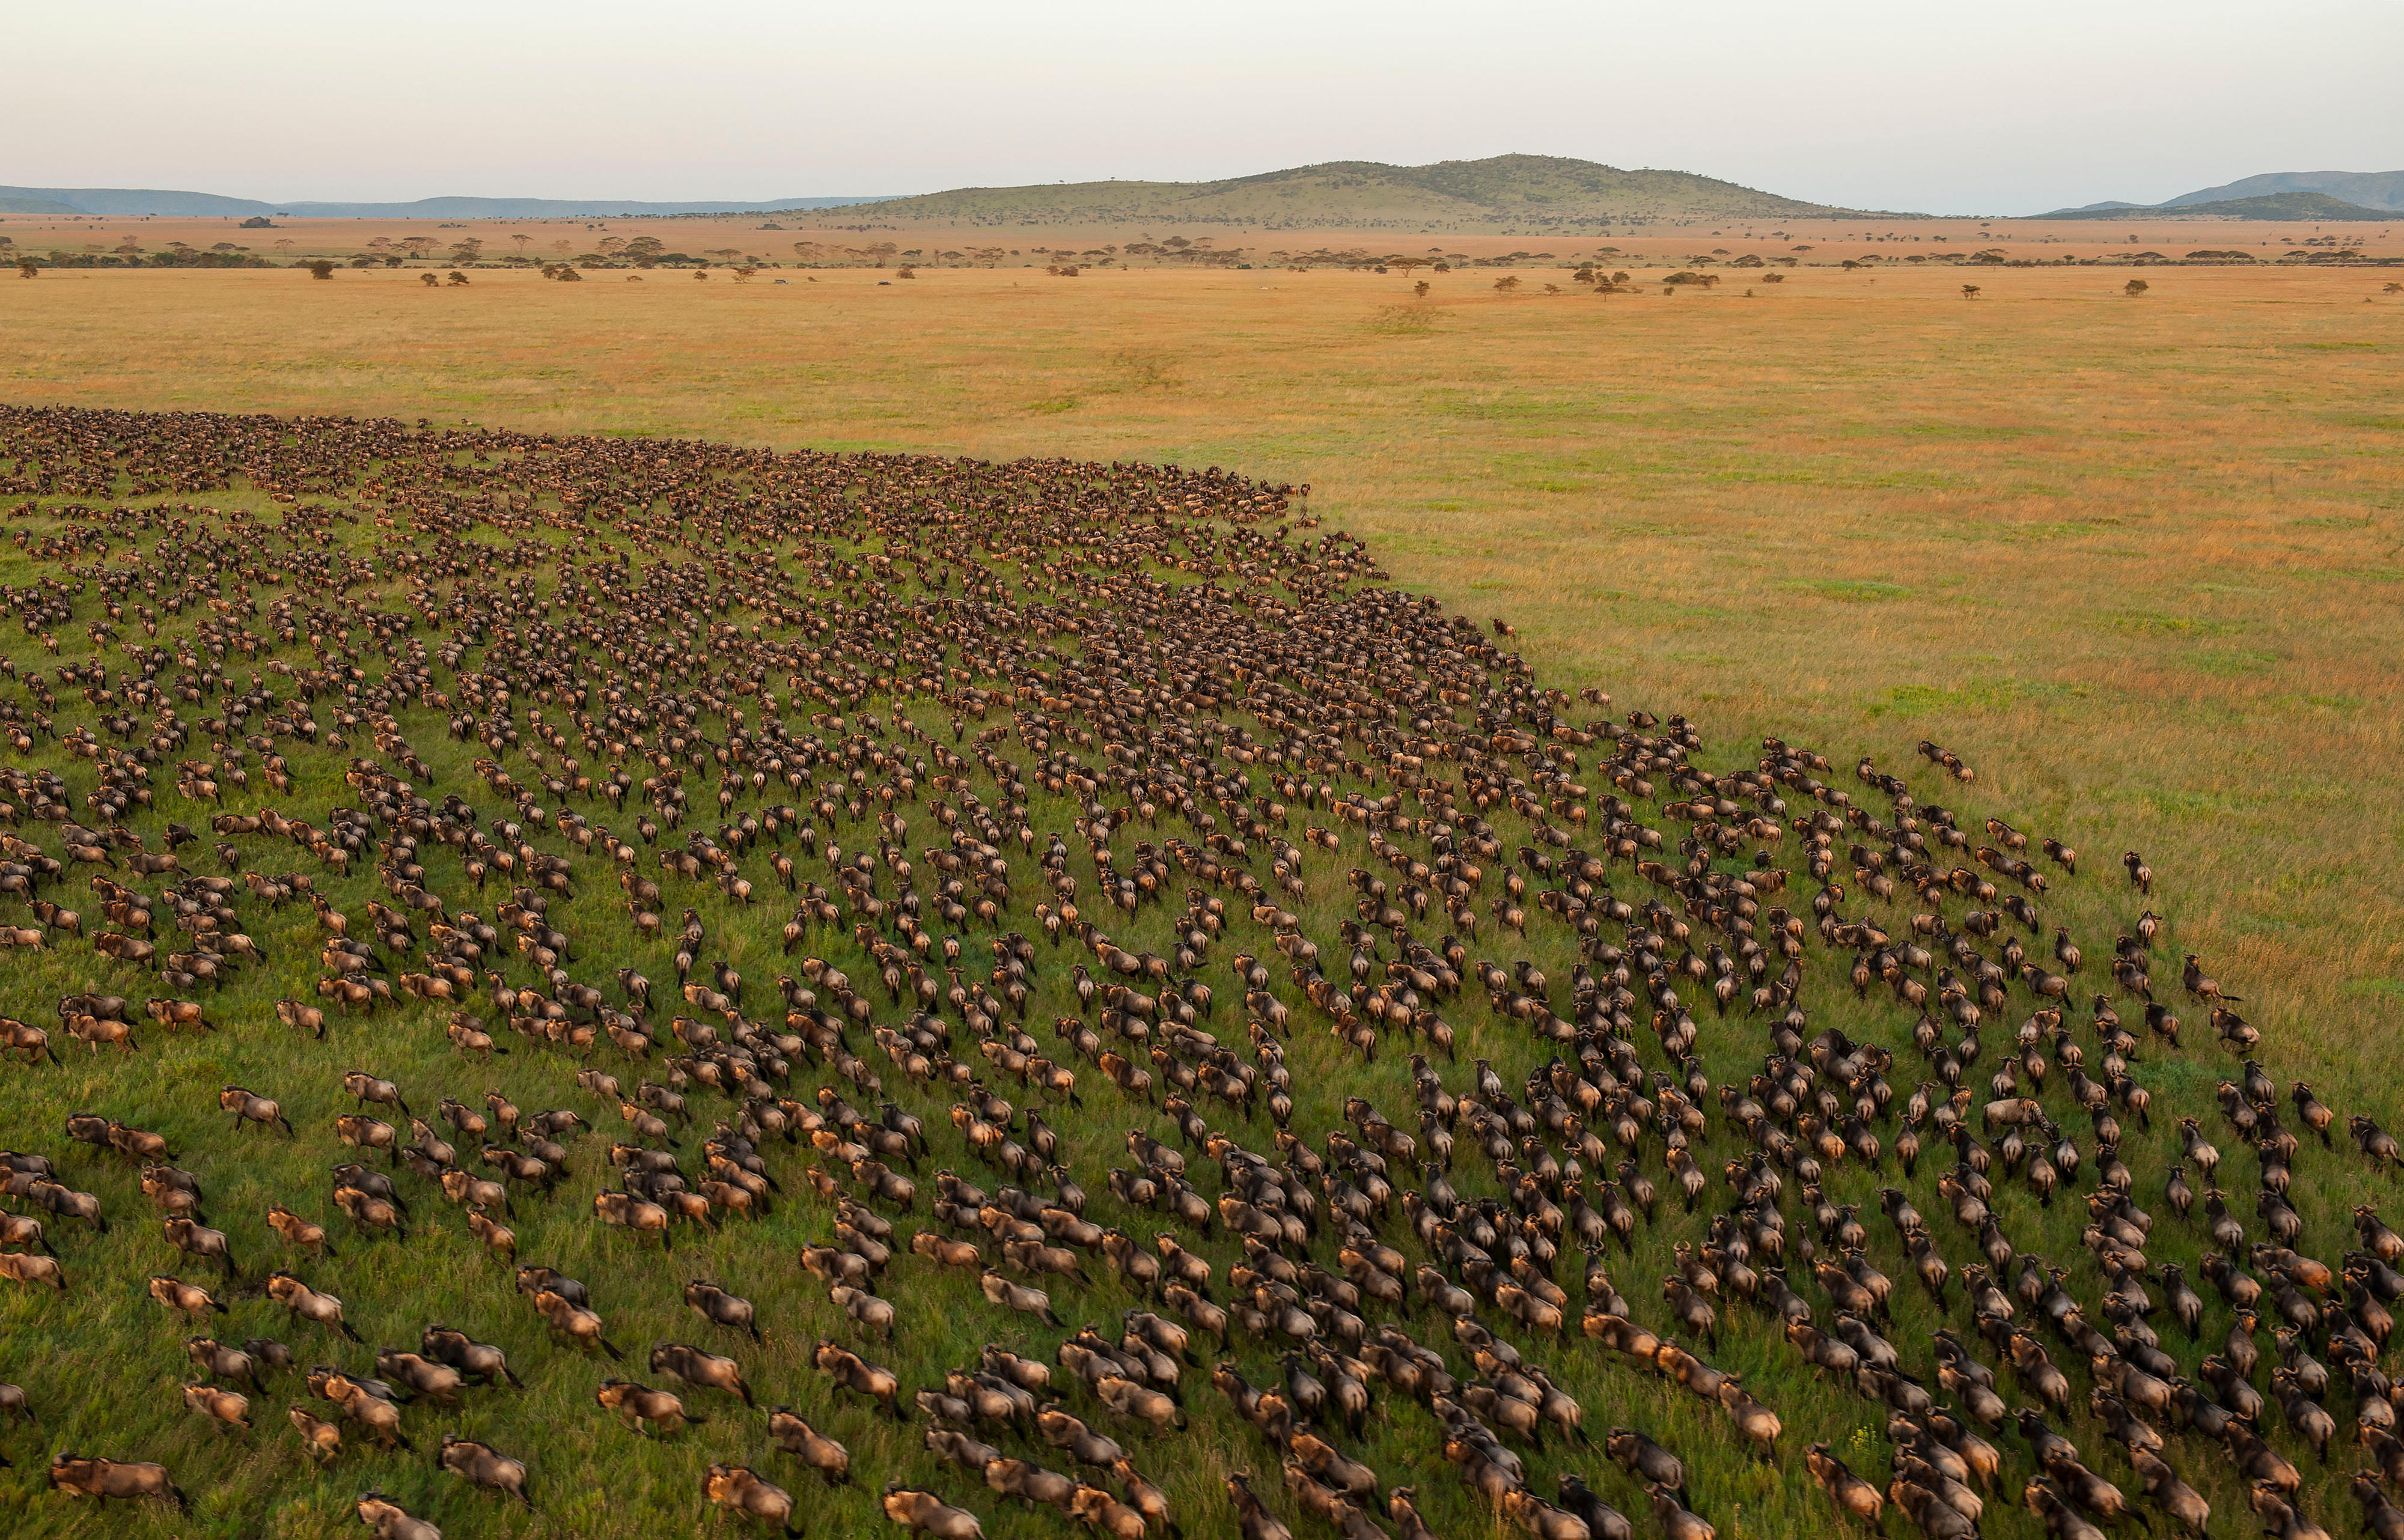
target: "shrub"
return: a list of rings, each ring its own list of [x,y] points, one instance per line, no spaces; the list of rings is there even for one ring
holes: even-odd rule
[[[330,259],[319,258],[309,261],[304,264],[314,280],[330,280],[334,273],[335,265]]]

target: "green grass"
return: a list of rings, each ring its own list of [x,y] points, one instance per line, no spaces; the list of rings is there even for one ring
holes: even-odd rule
[[[1030,297],[1015,336],[1042,345],[996,370],[963,274],[866,319],[818,286],[819,333],[780,332],[762,291],[684,283],[666,314],[623,308],[669,288],[522,296],[496,279],[445,312],[362,281],[300,292],[235,275],[45,276],[8,316],[11,395],[271,408],[460,415],[470,382],[444,363],[473,334],[533,361],[577,357],[582,382],[513,367],[525,394],[474,408],[533,428],[725,432],[728,388],[790,408],[762,437],[842,448],[1171,460],[1314,480],[1313,508],[1367,536],[1408,584],[1514,623],[1543,683],[1609,687],[1621,705],[1698,713],[1714,770],[1753,762],[1764,733],[1824,748],[1839,771],[1866,752],[1976,826],[1989,811],[2079,846],[2085,873],[2045,900],[2096,961],[2138,909],[2113,859],[2134,845],[2161,871],[2171,951],[2201,950],[2266,1031],[2271,1074],[2312,1078],[2339,1111],[2397,1115],[2385,1051],[2404,1013],[2391,864],[2400,764],[2394,714],[2331,706],[2396,696],[2393,537],[2351,519],[2385,490],[2377,463],[2294,451],[2361,441],[2316,417],[2339,387],[2308,366],[2222,355],[2208,340],[2387,324],[2331,274],[2216,275],[2144,307],[2077,299],[2079,275],[1992,273],[1982,306],[1936,305],[1886,273],[1875,302],[1818,275],[1771,307],[1447,299],[1443,347],[1397,350],[1360,333],[1369,280],[1264,297],[1247,275],[1059,284]],[[337,1534],[356,1529],[340,1504],[379,1482],[460,1534],[673,1533],[701,1517],[696,1472],[711,1458],[743,1458],[806,1491],[732,1404],[678,1448],[644,1448],[605,1424],[588,1396],[601,1370],[545,1347],[525,1307],[446,1216],[406,1253],[344,1242],[338,1287],[370,1339],[404,1343],[437,1314],[512,1350],[530,1392],[471,1393],[465,1419],[412,1411],[417,1434],[457,1424],[532,1460],[545,1516],[529,1521],[438,1479],[425,1463],[367,1456],[320,1478],[273,1424],[250,1447],[217,1440],[172,1401],[181,1333],[135,1292],[145,1272],[172,1266],[126,1171],[74,1149],[66,1171],[127,1221],[107,1239],[54,1227],[87,1311],[9,1293],[5,1368],[57,1423],[0,1439],[22,1467],[63,1439],[167,1460],[203,1499],[203,1520],[183,1530],[143,1513],[144,1533]],[[151,1036],[142,1060],[6,1073],[0,1114],[15,1146],[61,1150],[60,1117],[87,1101],[188,1141],[247,1267],[272,1253],[258,1210],[271,1195],[321,1205],[340,1070],[364,1061],[424,1098],[500,1086],[524,1106],[579,1105],[566,1058],[525,1046],[490,1072],[448,1054],[436,1010],[399,1008],[338,1030],[333,1049],[291,1042],[264,1008],[315,977],[305,915],[251,921],[273,969],[229,987],[232,1027],[206,1043]],[[1726,1423],[1572,1340],[1546,1355],[1598,1424],[1637,1421],[1694,1464],[1696,1504],[1728,1535],[1821,1533],[1829,1511],[1796,1465],[1753,1467],[1725,1452]],[[827,1408],[798,1346],[839,1325],[791,1254],[826,1214],[804,1197],[691,1262],[760,1301],[776,1341],[741,1353],[763,1399]],[[707,1335],[674,1298],[690,1259],[664,1265],[590,1223],[594,1140],[571,1191],[520,1226],[524,1246],[595,1284],[621,1346]],[[2243,1207],[2253,1172],[2209,1099],[2235,1065],[2191,1024],[2187,1053],[2145,1057],[2158,1116],[2123,1146],[2158,1225],[2154,1258],[2193,1264],[2200,1243],[2159,1202],[2172,1109],[2203,1116]],[[1790,1440],[1850,1440],[1871,1414],[1731,1309],[1722,1352],[1786,1417]],[[1271,1453],[1195,1386],[1195,1432],[1138,1453],[1199,1533],[1227,1527],[1211,1481],[1233,1463],[1274,1479]],[[899,1283],[905,1339],[889,1359],[916,1385],[1007,1330],[957,1278]],[[1359,1451],[1391,1479],[1409,1471],[1447,1537],[1497,1526],[1441,1468],[1425,1412],[1391,1408]],[[1330,1127],[1338,1092],[1360,1089],[1400,1119],[1408,1088],[1390,1055],[1364,1070],[1307,1032],[1293,1044],[1300,1130]],[[933,1482],[1003,1534],[1060,1533],[1058,1521],[998,1510],[963,1473],[941,1473],[856,1410],[822,1419],[870,1468]],[[2353,1201],[2381,1200],[2353,1157],[2307,1147],[2297,1162],[2308,1251],[2335,1259]],[[1997,1205],[2015,1241],[2071,1266],[2092,1298],[2075,1209],[2003,1186]],[[1901,1013],[1814,975],[1811,1020],[1895,1050],[1899,1084],[1915,1065]],[[301,1140],[223,1136],[211,1092],[229,1077],[290,1102]],[[1132,341],[1177,358],[1182,388],[1092,395],[1061,418],[1010,409],[1115,381]],[[706,889],[691,898],[749,978],[774,972],[776,911],[741,916]],[[1123,1160],[1113,1138],[1144,1115],[1100,1093],[1066,1125],[1081,1175]],[[1699,1230],[1669,1212],[1613,1276],[1652,1321],[1671,1243]],[[94,1533],[99,1525],[19,1472],[0,1491],[24,1533]],[[1324,945],[1349,909],[1341,873],[1363,853],[1357,835],[1312,867],[1306,926]],[[1545,1052],[1468,1005],[1446,1016],[1513,1083]],[[1703,1022],[1704,1065],[1715,1085],[1759,1068],[1760,1026]],[[16,953],[5,1009],[42,1022],[70,975]],[[1433,417],[1423,403],[1490,377],[1544,411]],[[486,802],[436,719],[407,717],[408,737],[449,789]],[[2243,1494],[2193,1440],[2173,1440],[2173,1463],[2242,1528]],[[1539,920],[1531,942],[1485,938],[1472,954],[1568,969],[1560,930]],[[1572,1467],[1632,1510],[1633,1491],[1588,1452],[1530,1457],[1538,1486]],[[1907,434],[1929,411],[2038,430],[2015,440]],[[271,344],[316,360],[375,359],[347,374],[245,371]],[[1909,757],[1922,736],[1961,750],[1980,776],[1964,791]],[[1828,603],[1791,581],[1892,582],[1913,590],[1869,604]],[[1031,1021],[1064,1014],[1068,951],[1044,951]],[[586,883],[566,928],[611,935],[613,889]],[[2100,1471],[2131,1489],[2126,1466],[2083,1417],[2067,1429]],[[1069,1321],[1115,1317],[1124,1295],[1055,1290]],[[630,953],[597,943],[579,977],[631,961],[664,978],[665,948]],[[1991,1500],[1988,1534],[2034,1533],[2013,1488]],[[2315,1468],[2309,1512],[2333,1528],[2352,1510]],[[880,1523],[857,1492],[816,1515],[839,1530]],[[286,1331],[263,1301],[243,1299],[229,1335]],[[1896,1338],[1910,1354],[1935,1313],[1899,1297]],[[349,794],[321,768],[291,800],[319,809]],[[1830,1199],[1874,1203],[1870,1173],[1840,1169]],[[1531,495],[1526,479],[1593,476],[1588,493]],[[49,571],[0,545],[0,582]],[[2261,671],[2215,668],[2238,630]],[[226,308],[203,320],[179,309],[204,282]],[[97,1372],[128,1387],[105,1404],[75,1393]],[[1642,398],[1590,383],[1617,375],[1662,383]],[[1456,1184],[1490,1192],[1491,1170],[1465,1156]],[[1064,826],[1070,810],[1037,797],[1035,827]],[[1735,418],[1754,437],[1736,447],[1704,430]],[[1822,481],[1782,480],[1810,456],[1829,461]],[[1160,949],[1151,911],[1122,938]],[[2144,517],[2108,550],[2089,533]],[[1608,411],[1551,410],[1584,389]],[[1881,1233],[1873,1253],[1899,1279],[1902,1259]],[[1932,1217],[1957,1269],[1971,1251]],[[2064,395],[2053,361],[2096,387]],[[1875,1436],[1854,1464],[1884,1475]],[[297,1335],[304,1363],[334,1349]]]

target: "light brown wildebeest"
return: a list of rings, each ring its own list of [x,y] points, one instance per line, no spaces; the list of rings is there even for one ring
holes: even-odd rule
[[[287,1272],[278,1270],[269,1275],[266,1289],[269,1297],[285,1304],[293,1318],[330,1326],[356,1343],[363,1340],[343,1318],[343,1305],[340,1298],[328,1293],[314,1289]]]
[[[188,1358],[204,1373],[220,1380],[248,1382],[255,1389],[262,1387],[262,1380],[258,1363],[250,1354],[204,1336],[187,1339],[186,1345]]]
[[[0,1018],[0,1052],[23,1055],[25,1063],[35,1063],[46,1057],[54,1064],[59,1062],[55,1050],[50,1047],[49,1033],[11,1018]]]
[[[342,1076],[344,1093],[354,1095],[356,1105],[362,1108],[370,1103],[398,1106],[405,1116],[414,1117],[394,1081],[375,1076],[364,1071],[351,1071]]]
[[[377,1118],[357,1114],[339,1115],[334,1122],[338,1139],[346,1146],[361,1149],[381,1149],[385,1151],[394,1162],[398,1162],[398,1134],[393,1126]]]
[[[482,1208],[470,1209],[468,1220],[468,1232],[483,1243],[490,1251],[505,1258],[513,1258],[516,1253],[517,1237],[511,1228],[493,1219]]]
[[[401,1414],[399,1407],[381,1394],[365,1384],[321,1365],[312,1369],[308,1377],[312,1390],[342,1409],[346,1416],[369,1431],[386,1450],[397,1445],[414,1452],[415,1447],[400,1430]]]
[[[648,1362],[651,1372],[669,1374],[696,1388],[717,1389],[737,1394],[748,1407],[755,1403],[736,1360],[682,1343],[656,1343]]]
[[[1148,1527],[1145,1516],[1134,1506],[1119,1502],[1108,1490],[1081,1484],[1076,1488],[1069,1505],[1070,1515],[1086,1522],[1095,1532],[1112,1540],[1145,1540]],[[1347,1534],[1365,1534],[1377,1529],[1373,1523],[1361,1529],[1346,1526]]]
[[[672,1250],[672,1242],[668,1232],[669,1214],[664,1207],[629,1192],[615,1190],[606,1190],[596,1194],[594,1200],[594,1214],[602,1223],[629,1228],[637,1234],[656,1234],[662,1242],[664,1250]]]
[[[404,1241],[409,1237],[398,1208],[393,1200],[373,1194],[357,1186],[345,1184],[335,1187],[332,1199],[358,1228],[368,1230],[389,1229]]]
[[[451,1405],[457,1405],[463,1377],[457,1369],[400,1350],[380,1349],[374,1358],[377,1374],[408,1390]]]
[[[212,1417],[222,1428],[229,1426],[246,1432],[253,1431],[247,1421],[248,1404],[246,1398],[236,1393],[218,1389],[201,1381],[186,1383],[181,1389],[186,1408]]]
[[[217,1027],[206,1019],[204,1008],[200,1003],[168,998],[152,997],[146,1001],[146,1009],[150,1018],[163,1027],[193,1026],[204,1031],[216,1031]]]
[[[188,1514],[190,1506],[185,1493],[174,1483],[164,1466],[156,1464],[121,1462],[61,1453],[53,1458],[47,1472],[49,1489],[98,1499],[104,1509],[107,1499],[167,1498]]]
[[[229,1280],[238,1274],[238,1266],[231,1253],[230,1241],[223,1232],[204,1226],[187,1214],[168,1214],[162,1221],[162,1235],[169,1244],[193,1257],[214,1257],[220,1262]]]
[[[900,1380],[891,1369],[871,1364],[822,1337],[815,1341],[813,1364],[834,1379],[838,1387],[872,1398],[898,1421],[905,1418],[899,1407]]]
[[[534,1296],[534,1307],[552,1332],[587,1347],[598,1345],[614,1359],[622,1359],[622,1353],[606,1339],[603,1319],[588,1307],[571,1302],[556,1291],[545,1288]]]
[[[891,1483],[883,1490],[882,1505],[888,1518],[908,1529],[923,1532],[941,1540],[984,1540],[981,1525],[973,1514],[945,1504],[932,1492]]]
[[[847,1483],[849,1477],[850,1452],[840,1443],[817,1432],[812,1426],[788,1408],[779,1405],[772,1414],[768,1425],[770,1436],[813,1469],[817,1469],[828,1485]]]
[[[686,1409],[675,1393],[657,1390],[623,1380],[605,1379],[596,1394],[596,1401],[605,1408],[619,1411],[631,1430],[642,1435],[644,1422],[657,1423],[664,1432],[674,1433],[686,1422],[708,1422],[708,1417]]]
[[[337,1256],[322,1227],[301,1217],[279,1203],[272,1205],[268,1211],[269,1222],[287,1246],[303,1251],[312,1256]]]
[[[762,1339],[752,1303],[706,1280],[695,1279],[686,1284],[682,1297],[689,1306],[716,1324],[748,1332],[757,1341]]]
[[[372,1532],[376,1540],[441,1540],[440,1531],[431,1523],[415,1518],[377,1490],[360,1494],[356,1504],[357,1516]]]
[[[63,1294],[65,1287],[63,1269],[55,1257],[27,1253],[0,1253],[0,1277],[23,1283],[47,1283]]]
[[[798,1536],[802,1532],[793,1525],[794,1502],[789,1491],[767,1481],[748,1467],[712,1464],[705,1477],[705,1492],[710,1502],[724,1508],[781,1528],[787,1536]]]
[[[74,1015],[65,1019],[66,1029],[70,1035],[85,1042],[93,1056],[103,1043],[116,1044],[128,1055],[139,1050],[139,1043],[133,1038],[132,1027],[124,1021],[96,1018],[87,1015]]]
[[[534,1508],[527,1491],[527,1468],[523,1462],[499,1454],[485,1444],[445,1434],[437,1456],[440,1466],[466,1478],[469,1483],[515,1495],[530,1511]]]
[[[318,1419],[300,1402],[288,1405],[287,1417],[303,1440],[304,1449],[315,1459],[329,1460],[339,1455],[341,1444],[340,1427],[336,1422]]]
[[[206,1290],[167,1275],[152,1275],[147,1282],[148,1294],[164,1307],[202,1318],[211,1312],[229,1313],[227,1307],[214,1298]]]

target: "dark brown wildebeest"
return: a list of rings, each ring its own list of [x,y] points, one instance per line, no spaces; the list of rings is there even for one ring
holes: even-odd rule
[[[422,1335],[420,1353],[426,1358],[457,1370],[462,1376],[490,1385],[496,1378],[506,1379],[512,1387],[524,1388],[508,1365],[505,1353],[498,1347],[475,1342],[465,1334],[439,1323],[428,1326]]]

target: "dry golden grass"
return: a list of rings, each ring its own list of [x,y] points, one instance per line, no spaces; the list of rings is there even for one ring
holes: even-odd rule
[[[1403,278],[1335,272],[1093,273],[1070,281],[1006,270],[762,277],[599,274],[573,286],[497,271],[438,293],[410,275],[58,271],[0,288],[0,395],[21,402],[468,418],[537,429],[698,435],[767,444],[1207,463],[1313,484],[1315,510],[1373,540],[1402,581],[1515,623],[1547,680],[1604,684],[1626,704],[1692,711],[1716,743],[1771,730],[1893,764],[1933,737],[1978,767],[1974,805],[2006,805],[2072,835],[2096,867],[2135,846],[2166,876],[2173,923],[2227,975],[2268,982],[2256,1019],[2287,1043],[2278,1064],[2344,1097],[2379,1080],[2355,1050],[2404,1026],[2404,919],[2395,859],[2403,829],[2404,305],[2365,271],[2157,270],[2145,298],[2121,296],[2122,271],[1801,271],[1746,298],[1739,273],[1713,294],[1592,296],[1544,271],[1500,296],[1489,272],[1440,274],[1424,302]]]
[[[1013,224],[957,229],[861,210],[693,217],[431,220],[328,218],[276,220],[273,229],[244,229],[235,218],[0,215],[0,232],[23,252],[105,253],[130,240],[153,254],[177,242],[203,250],[227,242],[273,261],[383,253],[412,236],[431,239],[441,262],[463,237],[480,241],[485,261],[552,260],[593,252],[608,237],[655,236],[670,250],[696,256],[728,249],[762,262],[793,263],[797,242],[833,251],[888,242],[916,255],[1000,249],[1003,266],[1044,267],[1046,251],[1113,253],[1128,243],[1181,237],[1242,251],[1256,264],[1279,265],[1275,254],[1321,250],[1402,256],[1442,253],[1486,258],[1519,252],[1570,259],[1608,248],[1626,254],[1622,266],[1684,265],[1690,257],[1796,256],[1801,262],[1832,266],[1850,258],[1900,263],[1911,257],[1996,249],[2014,259],[2128,257],[2146,251],[2175,259],[2198,249],[2242,249],[2266,261],[2324,236],[2374,257],[2404,257],[2404,221],[2313,224],[2203,220],[2052,221],[1877,216],[1789,221],[1697,219],[1619,228],[1607,234],[1532,231],[1482,233],[1266,228],[1229,223],[1122,225]]]

